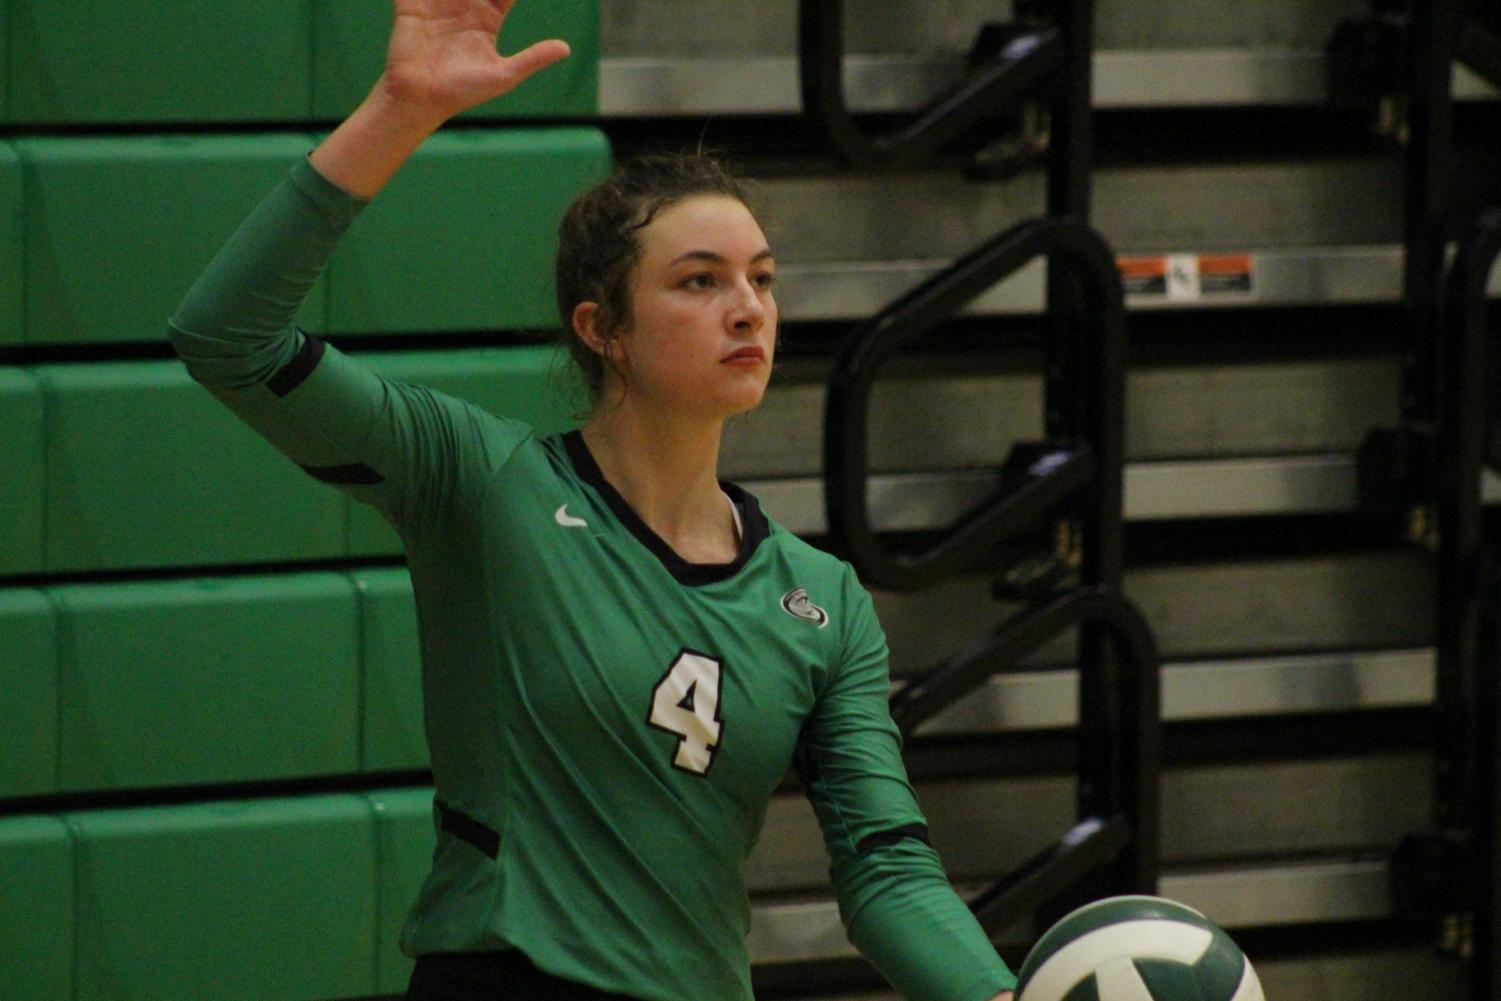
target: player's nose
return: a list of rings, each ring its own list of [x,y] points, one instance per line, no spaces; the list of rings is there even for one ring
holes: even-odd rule
[[[742,335],[757,333],[766,323],[768,308],[759,290],[748,280],[742,280],[736,283],[734,299],[727,312],[727,322],[731,329]]]

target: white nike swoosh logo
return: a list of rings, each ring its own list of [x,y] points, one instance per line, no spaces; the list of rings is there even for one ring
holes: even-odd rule
[[[583,519],[572,516],[567,511],[567,505],[565,504],[559,507],[555,513],[555,519],[558,524],[565,527],[587,527],[587,522]]]

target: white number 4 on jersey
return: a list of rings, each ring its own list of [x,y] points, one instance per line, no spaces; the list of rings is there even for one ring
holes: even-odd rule
[[[653,689],[650,725],[680,738],[672,762],[677,768],[703,775],[708,772],[721,737],[723,726],[719,713],[722,673],[722,662],[715,657],[683,650]]]

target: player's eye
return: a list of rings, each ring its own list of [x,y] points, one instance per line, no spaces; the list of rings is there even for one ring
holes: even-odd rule
[[[769,290],[776,284],[776,275],[771,272],[760,272],[753,277],[753,281],[756,287],[761,290]]]
[[[689,276],[681,283],[683,288],[694,289],[708,289],[714,286],[714,277],[710,274],[706,272],[700,272]]]

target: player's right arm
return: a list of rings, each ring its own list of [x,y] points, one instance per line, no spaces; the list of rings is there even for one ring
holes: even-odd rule
[[[192,375],[266,439],[312,475],[377,506],[393,521],[402,522],[410,512],[440,509],[455,486],[436,474],[453,470],[453,453],[474,431],[479,416],[458,401],[415,387],[388,383],[324,343],[292,327],[293,317],[331,258],[339,240],[374,194],[446,119],[468,107],[507,92],[532,73],[568,54],[562,41],[541,42],[508,59],[495,52],[496,38],[513,0],[398,0],[385,71],[364,102],[254,210],[196,281],[168,325],[171,341]]]

